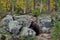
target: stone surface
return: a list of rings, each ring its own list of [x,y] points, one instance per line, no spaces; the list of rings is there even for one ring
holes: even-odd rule
[[[42,16],[40,17],[39,15],[37,22],[40,27],[41,27],[41,31],[44,32],[48,32],[49,30],[50,24],[51,26],[51,21],[52,21],[50,16]]]
[[[49,18],[44,18],[46,19],[42,19],[41,22],[45,27],[49,27],[49,26],[51,23],[51,19]]]
[[[31,16],[27,15],[22,15],[20,16],[14,16],[15,21],[16,20],[25,27],[29,27],[31,23],[30,18],[31,20]]]
[[[13,19],[11,15],[8,15],[2,19],[2,23],[5,25],[9,25],[7,24],[11,21],[13,21]]]
[[[17,19],[18,22],[24,27],[29,27],[31,23],[30,21],[22,18],[21,19]]]
[[[27,15],[22,15],[18,16],[14,15],[13,16],[15,20],[18,19],[23,18],[27,19],[27,20],[31,18],[33,16]]]
[[[49,32],[49,28],[43,27],[41,28],[43,29],[41,29],[43,33],[48,32]]]
[[[20,31],[18,30],[23,26],[21,25],[20,25],[18,21],[10,21],[6,29],[10,32],[14,34],[16,34]]]
[[[36,35],[35,31],[32,30],[32,29],[25,27],[23,27],[23,28],[20,34],[21,34],[21,36],[27,37],[31,37]]]
[[[43,16],[45,17],[41,17],[39,18],[38,16],[38,24],[40,25],[41,24],[45,27],[49,27],[51,23],[51,18],[48,16]]]

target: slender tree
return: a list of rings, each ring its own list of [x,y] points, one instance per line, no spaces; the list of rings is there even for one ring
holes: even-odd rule
[[[34,10],[36,7],[36,0],[34,0]]]
[[[11,9],[12,15],[14,12],[14,8],[15,4],[13,4],[17,1],[15,0],[11,0],[12,11]]]
[[[40,10],[40,14],[42,10],[42,0],[41,0],[40,5],[41,3]]]
[[[50,15],[50,0],[48,0],[48,12]]]

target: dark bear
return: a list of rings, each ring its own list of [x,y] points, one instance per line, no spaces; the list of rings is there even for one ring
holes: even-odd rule
[[[30,27],[28,28],[32,28],[36,33],[36,35],[39,35],[40,33],[40,28],[38,24],[33,21],[32,20]]]

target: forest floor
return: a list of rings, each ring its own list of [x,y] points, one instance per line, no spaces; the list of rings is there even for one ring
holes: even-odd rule
[[[38,34],[37,39],[40,40],[50,40],[51,36],[51,34],[43,33],[39,35]]]

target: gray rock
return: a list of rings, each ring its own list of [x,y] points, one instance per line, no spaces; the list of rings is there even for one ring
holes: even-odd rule
[[[24,11],[19,11],[20,16],[21,15],[24,15],[25,14]]]
[[[20,34],[20,35],[26,37],[32,37],[36,35],[36,32],[29,28],[25,27],[24,26]]]
[[[11,15],[8,15],[2,19],[2,23],[5,25],[9,25],[7,24],[11,21],[13,21],[13,19]]]
[[[38,23],[37,21],[38,25],[42,28],[40,30],[43,32],[49,32],[49,28],[51,24],[51,20],[52,21],[50,17],[48,16],[44,16],[40,17],[39,15],[38,19]]]
[[[24,27],[29,27],[31,23],[30,21],[23,18],[19,19],[16,20]]]
[[[15,20],[22,18],[28,19],[27,20],[31,18],[33,16],[27,15],[22,15],[18,16],[14,15],[13,16]]]
[[[29,27],[31,23],[30,18],[31,20],[31,16],[27,15],[22,15],[20,16],[14,16],[15,21],[16,20],[25,27]]]
[[[49,27],[51,23],[51,18],[49,16],[45,16],[45,17],[38,18],[38,24],[40,25],[41,24],[45,27]]]
[[[43,27],[42,28],[42,32],[44,33],[45,32],[49,32],[49,28]]]
[[[10,32],[14,34],[16,34],[20,31],[18,30],[23,26],[18,23],[20,22],[14,21],[10,21],[6,29]]]

